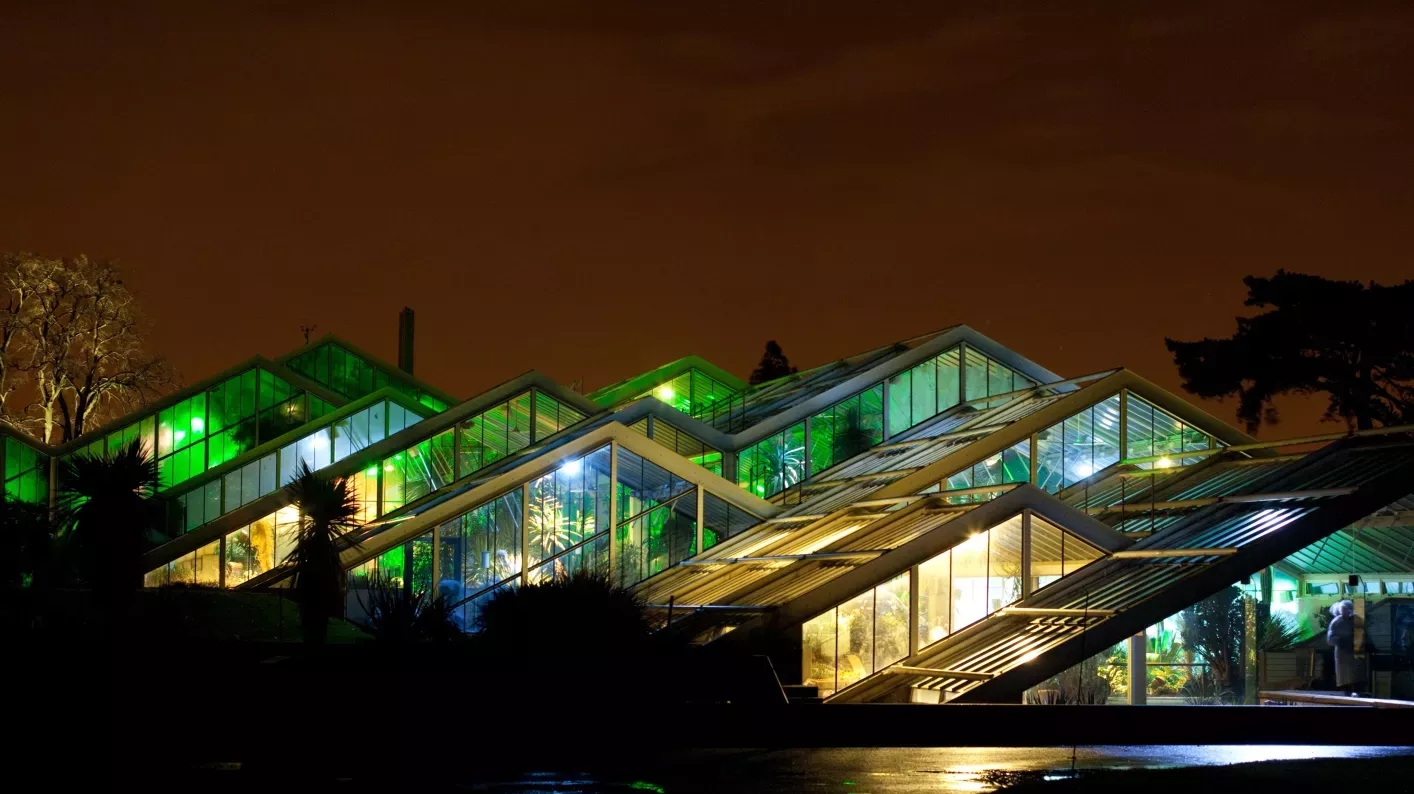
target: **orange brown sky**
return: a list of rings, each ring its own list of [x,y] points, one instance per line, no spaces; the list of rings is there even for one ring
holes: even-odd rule
[[[1173,390],[1178,382],[1162,338],[1230,334],[1243,294],[1240,276],[1285,267],[1334,277],[1394,281],[1414,277],[1414,5],[1407,3],[1140,3],[643,2],[485,1],[476,3],[0,3],[0,249],[120,258],[152,317],[154,345],[194,381],[256,353],[276,355],[299,344],[305,321],[393,359],[397,310],[418,310],[418,374],[465,398],[531,368],[594,388],[692,352],[745,376],[771,337],[802,367],[962,321],[1068,376],[1123,364]],[[1293,403],[1276,436],[1312,429],[1319,410]]]

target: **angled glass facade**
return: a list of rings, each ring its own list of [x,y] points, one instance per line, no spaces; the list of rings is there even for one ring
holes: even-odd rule
[[[449,408],[447,403],[393,368],[370,361],[335,342],[328,342],[290,359],[286,363],[291,369],[327,387],[332,391],[351,400],[360,398],[384,388],[392,388],[419,403],[436,414]]]
[[[1047,372],[968,330],[949,329],[749,387],[698,358],[683,359],[585,397],[533,372],[452,408],[437,391],[343,344],[327,340],[275,363],[264,359],[181,392],[96,434],[56,449],[8,437],[3,448],[7,498],[44,504],[56,460],[71,454],[104,454],[135,438],[149,447],[158,461],[168,541],[147,553],[149,586],[287,587],[300,513],[285,491],[300,463],[352,483],[361,506],[360,548],[347,548],[349,614],[357,620],[374,579],[449,599],[458,625],[472,631],[485,605],[500,592],[580,571],[598,572],[641,595],[655,627],[686,619],[698,642],[725,642],[763,630],[800,633],[801,677],[834,701],[873,700],[904,687],[945,700],[991,686],[989,678],[1045,655],[1074,627],[1099,625],[1127,608],[1127,593],[1164,595],[1182,566],[1222,565],[1223,553],[1174,564],[1121,553],[1129,549],[1252,547],[1291,529],[1351,488],[1362,489],[1409,456],[1402,445],[1371,446],[1312,481],[1322,498],[1301,497],[1300,451],[1264,456],[1253,441],[1123,370],[1067,379]],[[1402,531],[1413,504],[1379,514],[1369,527],[1338,528],[1291,559],[1308,568],[1338,568],[1346,557],[1372,565],[1398,565],[1381,531]],[[1094,609],[1082,587],[1102,573],[1126,584],[1103,591],[1117,606]],[[1374,586],[1400,591],[1414,576],[1369,570]],[[1339,580],[1295,582],[1285,592],[1324,596]],[[1205,514],[1234,523],[1203,527]],[[760,617],[788,615],[790,626]],[[1280,480],[1280,494],[1261,492]]]

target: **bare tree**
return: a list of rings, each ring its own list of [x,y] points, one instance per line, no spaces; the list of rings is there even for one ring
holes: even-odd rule
[[[10,313],[0,317],[0,333],[4,333],[15,317],[13,335],[4,339],[7,362],[0,385],[29,392],[23,420],[37,437],[54,444],[68,441],[147,400],[174,383],[169,365],[147,349],[142,313],[113,261],[91,261],[85,256],[59,260],[17,254],[5,259],[5,277],[10,290]],[[4,406],[13,423],[17,419],[11,406]]]

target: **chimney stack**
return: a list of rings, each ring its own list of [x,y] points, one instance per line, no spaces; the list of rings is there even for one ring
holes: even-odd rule
[[[399,313],[398,340],[398,367],[409,375],[413,375],[414,359],[414,312],[410,307],[406,307]]]

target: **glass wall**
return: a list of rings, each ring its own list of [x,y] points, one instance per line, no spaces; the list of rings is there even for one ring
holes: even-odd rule
[[[24,443],[7,436],[4,440],[4,466],[5,498],[33,504],[47,504],[49,487],[49,468],[50,458]]]
[[[710,414],[714,406],[721,402],[729,401],[732,396],[736,394],[736,390],[694,368],[682,373],[672,379],[636,396],[634,400],[651,396],[656,398],[678,411],[693,416],[701,414]]]
[[[819,687],[821,697],[825,697],[907,656],[909,647],[909,572],[901,575],[859,595],[805,623],[803,628],[804,684]]]
[[[760,522],[758,517],[729,503],[711,493],[703,493],[703,528],[703,551],[711,548],[720,542],[735,536]]]
[[[1015,445],[947,478],[944,482],[944,490],[953,490],[1014,483],[1028,482],[1030,477],[1030,443],[1029,439]],[[986,501],[999,495],[994,494],[977,494],[948,497],[948,501],[955,504]]]
[[[1032,439],[1035,444],[1035,485],[1052,494],[1083,481],[1121,461],[1121,442],[1127,446],[1124,458],[1137,458],[1158,455],[1168,456],[1157,462],[1138,464],[1145,468],[1187,464],[1202,458],[1184,457],[1183,453],[1209,449],[1223,444],[1212,436],[1175,418],[1136,395],[1126,392],[1122,398],[1127,401],[1126,438],[1122,441],[1120,424],[1122,395],[1115,394],[1092,405],[985,460],[944,479],[943,490],[953,490],[1031,481]],[[949,501],[960,503],[996,498],[997,493],[949,497]]]
[[[964,374],[965,378],[965,401],[971,401],[1002,394],[1036,385],[1035,381],[982,354],[974,349],[968,348],[965,352]],[[1000,404],[1005,401],[995,401],[984,404],[988,407]]]
[[[614,543],[619,564],[617,574],[620,583],[627,586],[642,580],[695,554],[696,541],[696,501],[694,485],[621,446],[618,451],[618,511]]]
[[[702,442],[692,435],[656,418],[644,418],[630,425],[631,429],[653,440],[660,445],[717,475],[722,476],[722,453]]]
[[[1203,459],[1199,457],[1184,458],[1181,453],[1192,451],[1210,449],[1217,441],[1210,435],[1184,422],[1137,396],[1130,394],[1127,412],[1127,434],[1125,458],[1137,458],[1159,456],[1167,456],[1154,463],[1138,464],[1144,468],[1165,468],[1172,465],[1186,465]]]
[[[611,487],[610,472],[610,448],[606,446],[584,456],[565,461],[559,468],[530,482],[528,494],[528,510],[526,523],[528,564],[534,581],[573,572],[584,567],[583,554],[596,552],[596,546],[584,547],[584,542],[599,533],[603,533],[612,522],[610,514]],[[599,570],[597,560],[589,568]]]
[[[75,454],[108,455],[136,439],[156,455],[159,471],[159,491],[168,490],[244,452],[321,417],[333,409],[327,402],[297,389],[283,379],[263,369],[253,368],[151,415],[143,417],[88,444]]]
[[[522,516],[521,491],[517,489],[441,525],[438,530],[440,544],[438,585],[439,591],[450,603],[459,604],[456,617],[463,630],[470,629],[474,619],[462,602],[519,575],[521,571],[521,548]]]
[[[802,637],[805,683],[819,686],[824,697],[907,656],[911,630],[917,648],[926,647],[1102,557],[1104,552],[1037,516],[1018,515],[983,532],[978,533],[912,569],[804,623]],[[918,604],[909,604],[910,576],[917,577]]]
[[[945,352],[858,393],[809,418],[738,453],[737,484],[763,499],[770,497],[851,458],[959,404],[965,375],[966,400],[981,399],[1037,385],[1034,381],[981,354],[961,346]]]
[[[800,422],[739,452],[737,460],[737,482],[739,486],[762,498],[767,498],[805,480],[807,453],[805,442],[805,422]]]
[[[883,400],[884,387],[881,383],[809,418],[809,454],[808,469],[812,477],[837,463],[842,462],[882,442],[884,437]]]
[[[584,420],[584,414],[537,390],[526,392],[494,406],[446,431],[382,460],[382,513],[387,514]]]
[[[176,583],[217,587],[220,582],[220,540],[216,540],[162,567],[149,572],[144,577],[144,587],[158,587]]]
[[[225,475],[186,492],[170,497],[168,504],[167,531],[172,537],[192,530],[275,491],[293,481],[299,462],[303,461],[315,471],[342,460],[387,437],[421,421],[423,417],[390,400],[382,400],[312,432]],[[376,489],[371,493],[376,500]]]
[[[1120,395],[1114,395],[1036,434],[1037,466],[1037,486],[1051,493],[1055,493],[1115,464],[1120,460],[1119,435]]]
[[[888,380],[888,436],[897,435],[958,404],[960,399],[961,348],[954,348],[893,377]]]
[[[382,388],[391,387],[438,414],[448,408],[445,402],[406,380],[334,343],[327,343],[285,362],[290,368],[326,386],[331,390],[352,400],[366,396]]]

